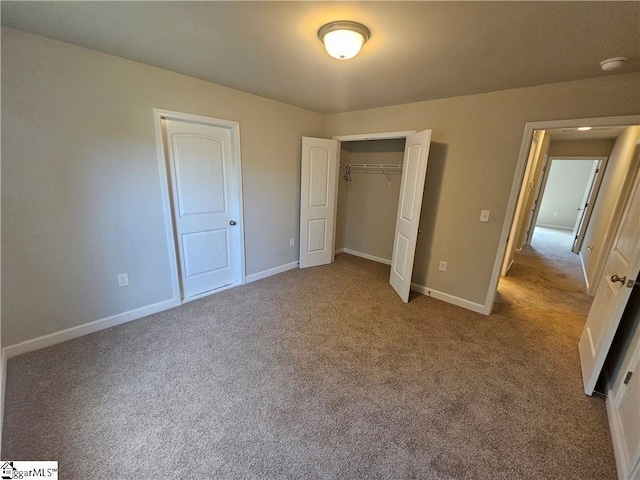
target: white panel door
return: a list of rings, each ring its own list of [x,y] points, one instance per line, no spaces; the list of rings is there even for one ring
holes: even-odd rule
[[[338,141],[334,140],[306,137],[302,137],[301,177],[300,236],[300,256],[299,267],[303,268],[332,263],[334,258],[335,228],[337,205],[337,189],[339,169],[338,160]]]
[[[179,257],[183,300],[241,281],[241,254],[240,229],[237,224],[239,217],[238,189],[234,176],[233,153],[230,129],[175,120],[163,120],[167,142],[174,224]]]
[[[426,130],[407,136],[406,140],[402,174],[392,258],[390,278],[389,282],[404,302],[408,302],[418,231],[418,226],[420,217],[431,135],[432,130]]]
[[[638,174],[626,206],[603,271],[604,278],[600,280],[579,344],[579,348],[585,393],[591,396],[599,376],[633,286],[640,270],[640,174]]]
[[[572,248],[572,252],[579,253],[583,243],[589,223],[592,212],[595,205],[600,186],[603,179],[606,163],[606,159],[602,161],[594,161],[594,166],[589,179],[587,183],[588,187],[585,192],[585,196],[581,204],[579,216],[573,231],[574,241]]]

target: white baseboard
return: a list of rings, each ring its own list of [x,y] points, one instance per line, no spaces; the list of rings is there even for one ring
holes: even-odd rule
[[[4,349],[0,350],[1,374],[0,385],[1,389],[0,396],[0,438],[2,438],[3,424],[4,413],[5,397],[6,386],[7,366],[7,358]],[[0,458],[2,458],[1,455],[1,444],[0,447]]]
[[[430,296],[439,300],[479,313],[486,315],[490,314],[490,308],[482,304],[475,303],[465,299],[441,292],[432,289],[418,284],[412,283],[411,286],[411,290],[415,291],[424,295]]]
[[[340,253],[346,253],[373,261],[387,265],[391,265],[391,259],[386,259],[372,255],[357,251],[346,248],[340,250]],[[338,251],[335,252],[338,253]]]
[[[618,416],[616,415],[614,406],[615,402],[614,394],[612,390],[607,391],[606,403],[606,408],[610,432],[612,440],[618,475],[619,480],[625,480],[634,478],[638,478],[637,473],[640,473],[640,465],[635,465],[631,467],[637,472],[629,472],[627,466],[628,460],[624,456],[624,450],[621,427]]]
[[[573,231],[574,226],[559,226],[561,225],[544,224],[540,223],[535,225],[535,227],[541,227],[545,228],[561,230],[568,231]]]
[[[515,259],[511,259],[508,266],[506,270],[506,272],[504,276],[507,276],[508,273],[514,264],[515,263]]]
[[[268,277],[274,275],[298,268],[299,262],[296,261],[276,267],[262,271],[257,273],[246,276],[245,282],[248,284]]]
[[[335,250],[334,254],[336,255],[339,254],[344,253],[345,248],[343,248]]]
[[[142,318],[171,308],[181,304],[175,299],[171,299],[136,309],[63,330],[2,348],[3,357],[8,359],[18,355],[26,353],[50,346],[118,325]]]

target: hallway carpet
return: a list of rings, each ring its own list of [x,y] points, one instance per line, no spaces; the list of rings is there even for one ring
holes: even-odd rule
[[[290,271],[152,316],[9,360],[2,458],[58,460],[62,479],[161,478],[252,479],[588,479],[615,479],[616,475],[604,401],[583,395],[577,351],[578,336],[584,322],[584,311],[572,312],[577,305],[589,303],[575,290],[551,297],[530,259],[515,264],[512,274],[501,287],[495,314],[486,317],[419,294],[404,305],[388,284],[389,267],[342,253],[333,265]],[[525,286],[532,279],[538,287]]]

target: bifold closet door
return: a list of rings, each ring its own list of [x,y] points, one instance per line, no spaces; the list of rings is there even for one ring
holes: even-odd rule
[[[300,268],[304,268],[332,263],[334,259],[335,231],[339,169],[338,160],[338,141],[326,139],[307,137],[302,137],[301,180],[300,231],[300,257],[299,264]]]
[[[422,202],[432,130],[426,130],[407,136],[406,140],[399,200],[398,206],[390,276],[389,282],[404,302],[408,302],[411,282]]]

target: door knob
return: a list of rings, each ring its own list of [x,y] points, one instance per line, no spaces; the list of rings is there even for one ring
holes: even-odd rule
[[[623,284],[626,282],[626,276],[622,277],[618,277],[620,276],[614,274],[614,275],[611,276],[611,281],[615,283],[615,282],[619,282]]]
[[[237,222],[233,220],[230,220],[229,223],[229,225],[234,226],[238,223]]]

